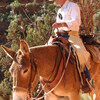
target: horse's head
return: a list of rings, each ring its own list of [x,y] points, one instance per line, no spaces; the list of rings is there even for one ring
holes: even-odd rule
[[[29,96],[33,93],[32,92],[38,81],[36,77],[37,77],[36,70],[36,65],[34,61],[31,56],[30,50],[26,42],[22,40],[20,42],[20,50],[19,48],[18,52],[15,52],[4,46],[2,46],[4,50],[8,55],[9,56],[13,59],[13,62],[10,68],[10,73],[12,74],[13,80],[13,100],[27,100],[27,99],[31,97]]]

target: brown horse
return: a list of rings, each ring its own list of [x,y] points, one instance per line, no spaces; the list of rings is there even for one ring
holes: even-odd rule
[[[91,72],[91,75],[94,80],[94,83],[95,83],[95,90],[93,91],[90,94],[91,97],[93,97],[94,92],[96,94],[96,99],[95,100],[100,100],[100,64],[98,64],[97,66],[94,64],[94,67],[93,68],[91,68],[90,72]],[[96,68],[97,67],[97,68]]]
[[[11,50],[4,46],[2,46],[3,48],[6,52],[13,60],[13,62],[10,68],[10,71],[13,77],[13,100],[31,100],[32,93],[38,82],[39,81],[39,77],[41,76],[42,82],[45,86],[44,89],[47,94],[53,87],[55,89],[47,95],[45,96],[45,100],[57,100],[58,97],[68,96],[70,99],[71,100],[80,100],[80,94],[79,96],[80,88],[81,84],[79,80],[79,76],[77,71],[76,64],[73,58],[69,60],[68,64],[66,68],[63,67],[64,63],[64,58],[63,58],[61,50],[60,50],[59,46],[55,45],[44,46],[40,46],[29,48],[28,44],[25,41],[21,40],[20,43],[20,48],[18,52],[15,52]],[[91,65],[96,67],[92,67],[91,74],[93,76],[96,70],[96,72],[99,70],[100,64],[98,64],[92,61],[92,59],[90,59]],[[63,71],[64,70],[65,70],[64,75],[62,75]],[[62,78],[60,77],[63,76]],[[57,87],[56,85],[57,83]]]
[[[92,60],[91,61],[91,65],[92,65],[90,70],[91,78],[94,79],[95,89],[95,90],[90,93],[91,97],[93,97],[93,94],[96,93],[96,99],[94,100],[100,100],[100,58],[98,59],[93,60],[93,55],[91,55]],[[99,49],[97,53],[94,52],[96,52],[95,47],[97,46],[93,45],[86,45],[86,47],[88,50],[93,52],[93,53],[99,57],[100,57],[100,43],[99,45]],[[90,48],[92,49],[89,49]],[[92,50],[93,50],[94,51],[92,51]],[[96,62],[96,60],[97,60],[97,61]]]

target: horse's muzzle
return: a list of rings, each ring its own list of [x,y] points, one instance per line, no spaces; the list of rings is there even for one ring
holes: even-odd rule
[[[19,92],[14,91],[16,92],[13,92],[13,100],[29,100],[28,96],[26,92],[22,92],[18,91]]]

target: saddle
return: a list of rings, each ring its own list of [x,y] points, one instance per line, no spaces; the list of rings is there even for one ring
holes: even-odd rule
[[[66,44],[70,45],[70,44],[67,39],[61,36],[57,37],[55,36],[51,36],[47,44],[50,45],[54,42],[58,41]]]
[[[84,43],[87,50],[88,51],[90,52],[91,57],[94,62],[99,63],[100,63],[100,43],[97,43],[95,40],[95,36],[93,35],[80,35],[80,36],[82,39]],[[52,44],[54,42],[59,40],[61,42],[65,44],[71,45],[70,44],[67,39],[66,41],[66,38],[62,38],[64,37],[60,36],[56,38],[56,36],[51,36],[48,42],[48,45]]]
[[[78,74],[79,74],[80,81],[83,87],[84,86],[85,87],[86,86],[85,83],[87,83],[87,88],[86,89],[82,89],[86,93],[86,92],[90,92],[91,91],[90,86],[91,84],[88,81],[86,81],[86,76],[84,78],[80,70],[80,62],[79,63],[78,56],[77,56],[77,53],[74,51],[74,49],[72,48],[73,55],[70,56],[76,61],[77,69],[78,70]],[[48,45],[50,45],[53,44],[55,42],[58,41],[62,43],[64,49],[65,49],[65,53],[67,51],[68,52],[68,50],[65,44],[67,44],[69,47],[71,45],[67,39],[61,36],[57,37],[56,36],[51,36],[48,42]],[[95,54],[93,54],[94,52],[93,52],[94,49],[93,50],[91,50],[91,47],[89,48],[87,44],[87,49],[88,49],[88,51],[91,51],[93,55],[94,55],[93,58],[97,59],[96,58],[98,59],[97,56],[95,56]],[[97,48],[95,48],[99,52]],[[72,60],[73,63],[73,60],[72,59],[70,61]],[[84,83],[83,81],[85,81]],[[88,87],[89,84],[89,87]],[[65,56],[67,56],[65,55]],[[98,53],[97,53],[98,54]],[[99,56],[100,57],[100,56]],[[87,82],[88,82],[88,83]]]

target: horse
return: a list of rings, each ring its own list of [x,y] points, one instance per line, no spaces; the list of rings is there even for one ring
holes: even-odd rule
[[[91,51],[90,54],[91,52],[94,53],[94,54],[95,55],[91,54],[91,60],[92,58],[91,62],[91,66],[90,73],[92,75],[90,75],[93,80],[94,78],[94,82],[95,88],[90,94],[91,97],[96,99],[92,99],[94,100],[100,100],[100,84],[99,86],[100,82],[99,78],[100,79],[100,44],[98,44],[98,48],[99,46],[98,50],[95,49],[97,49],[95,45],[96,45],[95,41],[94,43],[91,44],[93,45],[85,45],[88,51]],[[99,59],[98,59],[92,56],[97,55],[99,58]],[[94,96],[97,96],[95,97],[97,98],[93,97],[94,92],[96,95]],[[98,53],[95,53],[96,51]],[[94,59],[94,60],[93,61],[93,59]]]
[[[20,49],[16,52],[2,45],[2,47],[9,57],[11,57],[13,60],[12,64],[10,68],[10,73],[12,74],[13,80],[13,100],[33,100],[32,97],[32,93],[38,82],[40,80],[44,87],[43,88],[45,92],[44,99],[47,100],[57,100],[58,97],[61,97],[68,96],[70,100],[80,100],[80,93],[79,95],[81,83],[79,77],[78,71],[76,67],[76,63],[74,58],[72,52],[68,53],[67,58],[67,63],[64,64],[64,62],[66,58],[63,57],[63,53],[61,52],[61,48],[57,45],[47,45],[37,46],[29,48],[28,44],[23,40],[20,40]],[[90,74],[94,77],[93,75],[99,71],[100,64],[93,62],[93,61],[90,57],[91,69]],[[67,47],[67,53],[70,49],[70,46]],[[39,100],[38,98],[35,100]],[[66,65],[66,67],[63,66]]]
[[[100,100],[100,79],[99,81],[100,77],[100,68],[99,70],[100,65],[100,63],[97,68],[95,68],[96,66],[95,64],[93,68],[92,67],[90,71],[92,78],[93,80],[94,78],[95,90],[90,93],[90,96],[95,99],[92,100]],[[95,92],[95,97],[93,97],[93,95]]]

